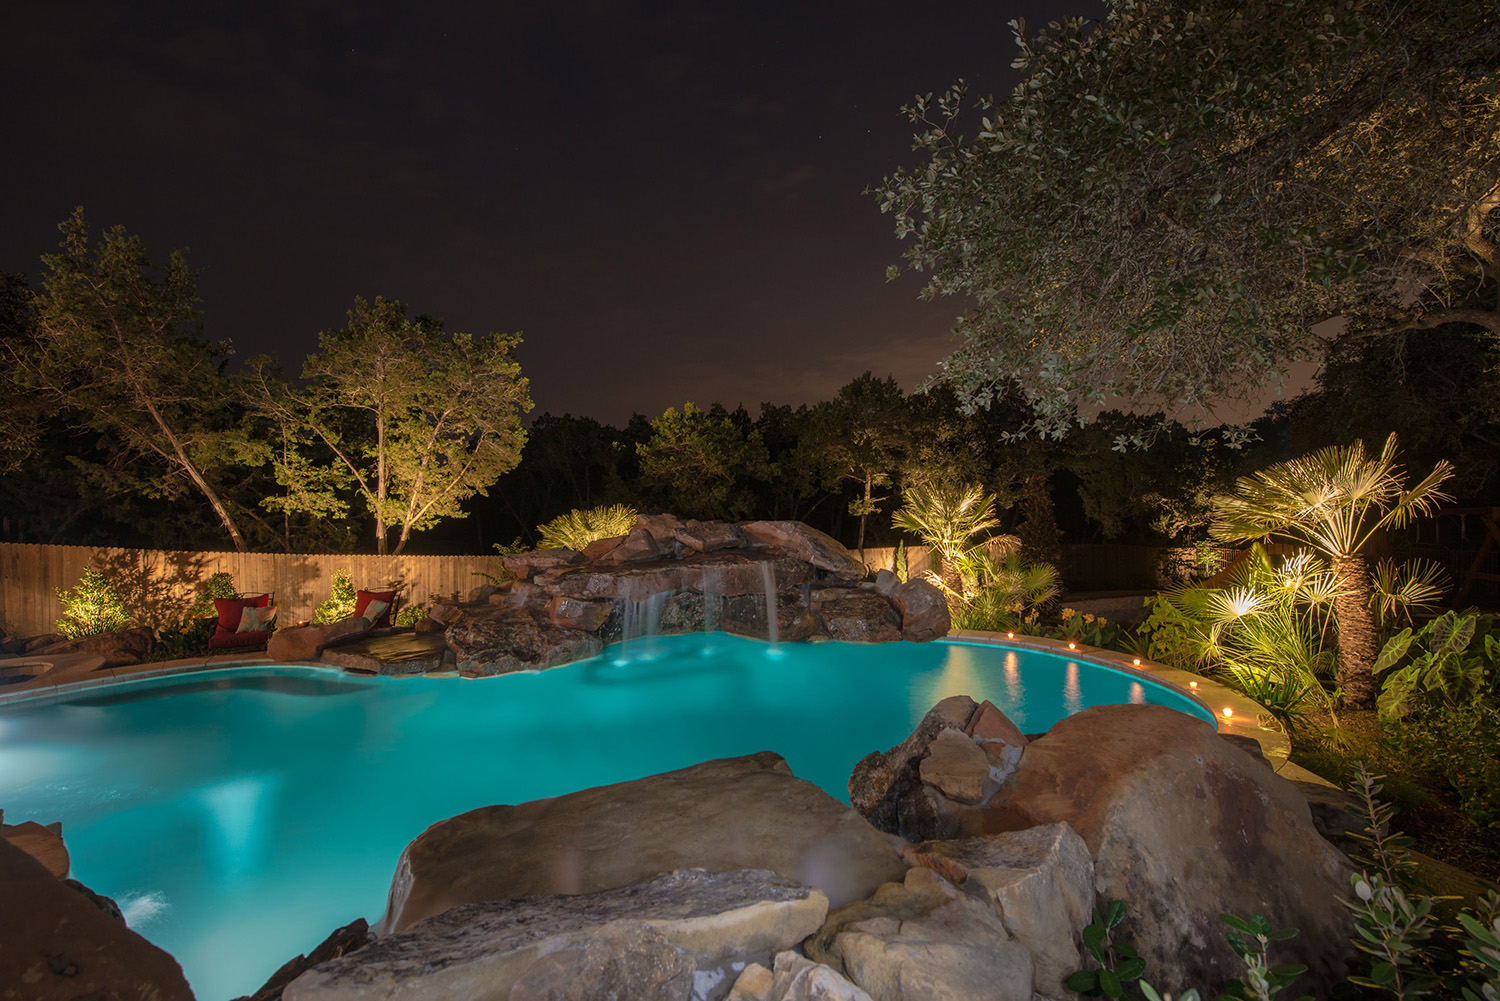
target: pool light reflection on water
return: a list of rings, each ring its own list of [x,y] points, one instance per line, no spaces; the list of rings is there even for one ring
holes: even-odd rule
[[[957,642],[882,645],[784,644],[777,648],[723,634],[670,637],[551,671],[470,682],[449,678],[361,679],[305,668],[236,669],[110,685],[53,702],[0,705],[0,804],[9,822],[61,820],[77,879],[118,900],[134,927],[178,958],[202,1001],[251,993],[282,963],[356,917],[379,918],[400,850],[430,824],[478,806],[531,800],[678,768],[712,758],[775,750],[797,773],[846,803],[849,771],[865,753],[899,744],[934,703],[957,693],[992,700],[1026,732],[1038,732],[1088,704],[1150,701],[1212,720],[1203,707],[1164,686],[1064,656]]]

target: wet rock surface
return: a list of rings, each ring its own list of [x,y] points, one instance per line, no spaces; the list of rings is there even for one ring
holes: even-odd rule
[[[492,606],[468,612],[445,633],[447,646],[452,650],[459,673],[466,677],[485,677],[527,670],[539,670],[595,656],[603,650],[603,642],[597,635],[557,625],[544,611],[529,607]]]
[[[278,662],[317,661],[327,647],[353,640],[370,633],[373,622],[362,616],[351,616],[338,622],[327,624],[313,624],[280,629],[273,633],[267,644],[267,657]]]
[[[323,964],[299,977],[283,994],[287,1001],[381,997],[463,1001],[475,998],[659,999],[720,998],[729,992],[735,971],[750,962],[767,963],[818,928],[827,914],[827,899],[818,891],[766,870],[708,871],[688,868],[622,887],[594,893],[491,900],[455,906],[406,930],[383,937],[351,955]]]
[[[325,647],[320,656],[321,662],[357,673],[387,676],[405,676],[442,671],[448,666],[448,649],[444,635],[436,632],[403,632],[368,635],[350,642]]]

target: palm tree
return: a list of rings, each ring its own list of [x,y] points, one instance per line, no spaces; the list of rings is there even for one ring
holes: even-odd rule
[[[1405,470],[1396,463],[1396,435],[1392,433],[1378,456],[1368,455],[1362,440],[1345,447],[1332,447],[1273,466],[1237,481],[1234,494],[1216,498],[1213,534],[1227,541],[1243,542],[1277,535],[1314,549],[1326,558],[1338,584],[1334,602],[1338,649],[1337,679],[1345,706],[1368,709],[1375,704],[1376,684],[1371,668],[1378,653],[1379,637],[1372,601],[1370,564],[1361,551],[1378,530],[1404,527],[1412,518],[1428,515],[1441,502],[1452,498],[1437,489],[1454,472],[1450,463],[1441,460],[1420,482],[1407,489]]]
[[[957,486],[919,486],[905,493],[903,507],[891,518],[894,526],[914,533],[935,549],[940,557],[940,582],[953,594],[963,597],[961,565],[975,547],[968,541],[979,532],[1000,525],[995,516],[994,497],[985,493],[980,485]]]

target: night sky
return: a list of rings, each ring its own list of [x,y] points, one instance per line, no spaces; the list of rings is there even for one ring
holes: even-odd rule
[[[1009,21],[1099,12],[1088,0],[943,4],[528,4],[228,4],[10,2],[0,5],[0,94],[4,94],[6,152],[0,159],[0,269],[39,278],[39,256],[57,246],[56,224],[82,203],[95,230],[117,222],[142,235],[155,258],[184,245],[201,276],[207,337],[233,339],[238,357],[273,351],[295,368],[321,329],[339,326],[354,295],[395,297],[459,330],[524,332],[521,360],[539,411],[583,413],[611,422],[691,401],[811,403],[867,369],[914,387],[946,352],[958,301],[920,302],[915,278],[887,285],[883,272],[902,249],[865,187],[914,156],[900,104],[966,76],[977,93],[1006,91],[1014,81]]]

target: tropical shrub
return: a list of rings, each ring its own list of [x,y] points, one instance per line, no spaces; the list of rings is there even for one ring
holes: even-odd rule
[[[334,573],[330,588],[330,596],[316,607],[312,620],[321,625],[340,621],[354,614],[357,601],[357,595],[350,574],[341,570]]]
[[[407,604],[397,613],[394,619],[394,624],[399,627],[411,627],[429,615],[425,606],[414,604]]]
[[[616,504],[585,509],[574,509],[537,528],[541,538],[538,549],[565,548],[580,551],[593,541],[624,535],[634,528],[639,514],[635,509],[623,504]]]
[[[1125,634],[1120,625],[1105,618],[1088,613],[1079,613],[1073,608],[1063,608],[1059,614],[1059,623],[1053,634],[1056,638],[1105,649],[1113,649],[1119,647]]]
[[[1495,617],[1470,609],[1462,613],[1451,610],[1429,621],[1417,630],[1406,627],[1386,643],[1375,663],[1375,672],[1384,675],[1377,705],[1382,716],[1399,717],[1422,703],[1453,707],[1484,700],[1495,703],[1500,692],[1500,641],[1494,633]]]
[[[1470,824],[1480,829],[1500,827],[1500,735],[1500,707],[1476,701],[1465,705],[1427,704],[1406,716],[1385,722],[1385,738],[1392,752],[1406,767],[1423,771],[1444,781],[1457,796],[1460,812]]]
[[[103,573],[95,570],[85,570],[77,584],[70,589],[58,589],[56,593],[63,606],[63,614],[54,624],[60,634],[71,639],[117,631],[129,626],[130,617],[118,592]]]
[[[967,554],[960,569],[961,594],[948,593],[956,628],[1003,632],[1009,631],[1030,635],[1046,635],[1048,628],[1041,615],[1055,600],[1061,588],[1057,569],[1049,564],[1025,562],[1017,551],[1011,551],[1001,560],[995,560],[985,549],[977,549]]]
[[[982,486],[969,484],[960,486],[932,485],[915,487],[906,493],[902,508],[893,515],[892,522],[895,527],[914,533],[935,550],[940,559],[940,570],[935,573],[929,572],[929,578],[949,595],[951,601],[964,598],[977,590],[978,569],[976,561],[985,544],[1001,543],[1008,552],[1019,548],[1019,539],[1004,536],[982,542],[974,539],[978,534],[999,525],[995,512],[995,497],[984,492]]]

